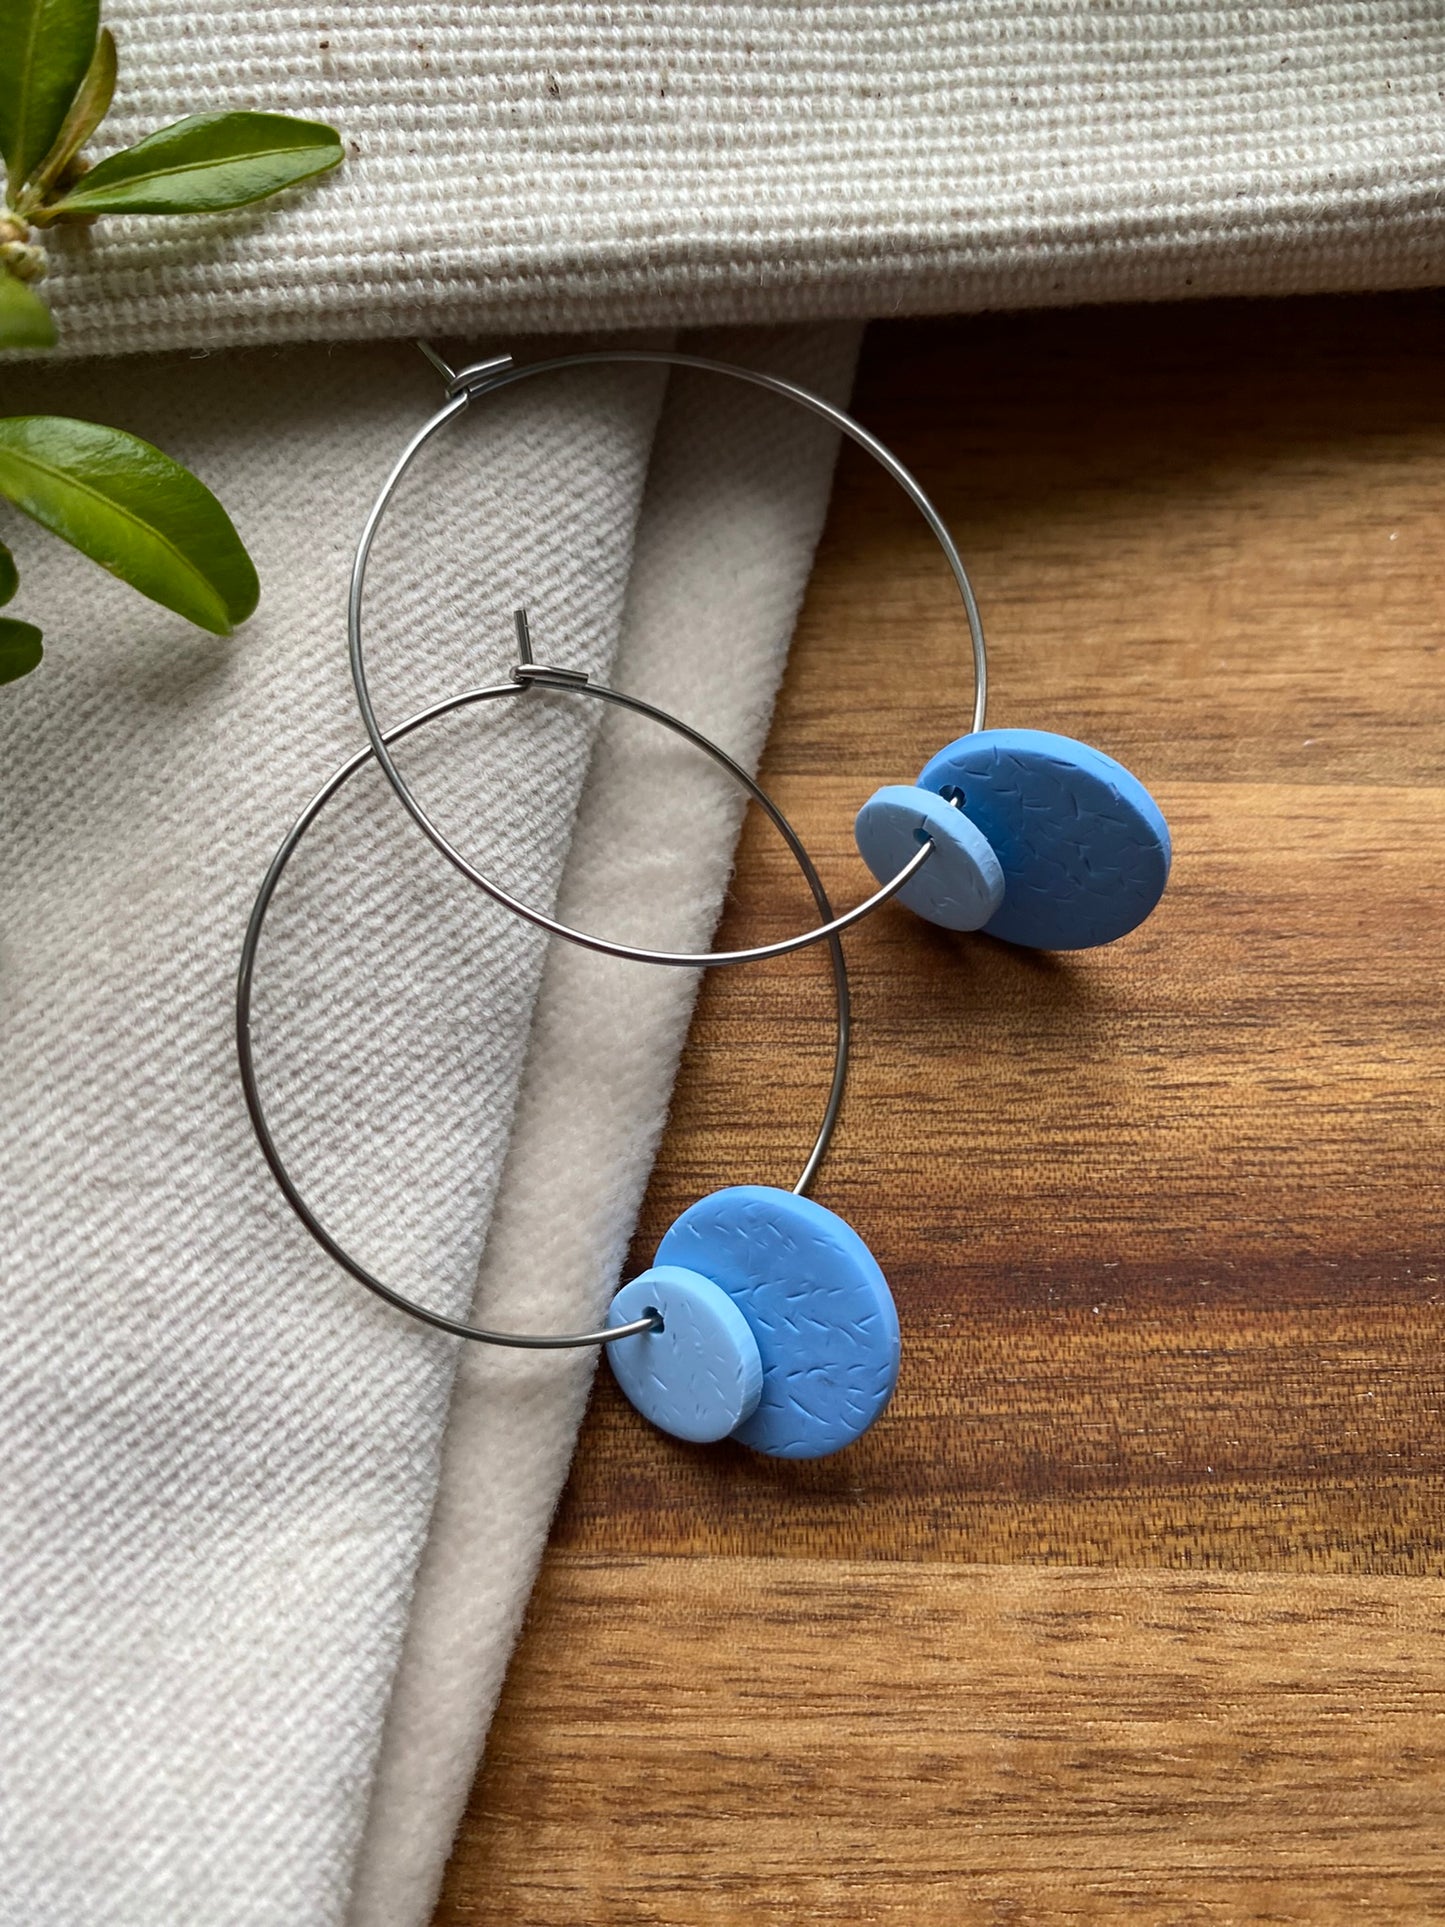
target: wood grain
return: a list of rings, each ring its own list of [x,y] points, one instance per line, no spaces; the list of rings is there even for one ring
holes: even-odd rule
[[[934,491],[970,562],[990,630],[995,721],[1064,729],[1119,755],[1155,789],[1174,828],[1176,865],[1164,906],[1137,935],[1099,953],[1049,959],[935,931],[889,908],[850,941],[859,1028],[849,1108],[816,1194],[864,1233],[894,1285],[905,1333],[904,1375],[891,1413],[849,1454],[808,1467],[677,1445],[640,1426],[602,1374],[548,1564],[438,1916],[440,1922],[1325,1921],[1444,1918],[1438,1592],[1416,1576],[1445,1573],[1441,855],[1444,849],[1445,303],[1418,297],[1127,310],[874,329],[855,405]],[[936,551],[882,476],[847,452],[764,768],[843,902],[861,889],[850,816],[874,786],[908,778],[967,718],[962,629]],[[708,980],[635,1255],[698,1193],[730,1180],[792,1180],[823,1102],[828,1048],[825,967],[813,957]],[[755,824],[745,834],[727,941],[777,934],[808,914],[786,861]]]
[[[1426,1582],[713,1558],[634,1562],[564,1556],[548,1564],[537,1621],[566,1623],[566,1637],[530,1640],[523,1691],[508,1694],[472,1820],[486,1846],[454,1869],[451,1919],[538,1923],[628,1921],[647,1927],[740,1922],[984,1923],[1425,1920],[1445,1915],[1445,1857],[1438,1826],[1445,1755],[1444,1605]]]

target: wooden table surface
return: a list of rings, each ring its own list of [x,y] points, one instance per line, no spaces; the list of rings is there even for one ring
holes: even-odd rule
[[[1409,297],[1113,310],[874,328],[854,405],[933,490],[970,563],[990,631],[995,722],[1065,730],[1116,754],[1155,790],[1174,830],[1174,878],[1156,917],[1112,949],[1054,958],[938,931],[889,906],[850,939],[858,1027],[848,1109],[816,1194],[868,1239],[898,1297],[905,1351],[896,1402],[871,1434],[840,1458],[801,1466],[669,1441],[635,1419],[604,1373],[447,1883],[437,1927],[681,1927],[773,1923],[1410,1922],[1445,1920],[1445,1383],[1442,1378],[1445,750],[1445,302]],[[764,769],[843,902],[858,894],[850,818],[876,784],[907,779],[967,718],[963,636],[946,571],[905,501],[856,451],[847,451]],[[829,1047],[826,964],[813,954],[707,981],[638,1241],[639,1263],[675,1212],[723,1182],[792,1180],[822,1105]],[[744,836],[729,941],[779,935],[806,913],[786,860],[757,824]]]

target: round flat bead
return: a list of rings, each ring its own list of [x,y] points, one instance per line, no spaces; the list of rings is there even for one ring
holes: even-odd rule
[[[1127,769],[1095,748],[1050,732],[1000,728],[963,737],[933,757],[919,776],[920,786],[953,799],[985,836],[1001,864],[1005,886],[1002,904],[983,927],[987,933],[1013,943],[1042,949],[1073,950],[1110,942],[1134,929],[1155,907],[1168,880],[1171,852],[1168,824],[1148,791]]]
[[[929,921],[954,931],[981,929],[999,909],[1006,891],[1003,870],[986,837],[968,817],[933,791],[913,786],[891,786],[879,789],[861,808],[855,821],[855,840],[865,862],[880,882],[886,882],[903,869],[923,842],[931,839],[935,849],[922,869],[896,894],[896,900]]]
[[[629,1401],[651,1422],[672,1435],[697,1443],[714,1442],[730,1435],[757,1408],[764,1378],[758,1345],[743,1314],[729,1295],[703,1275],[675,1265],[658,1265],[629,1282],[615,1296],[608,1313],[609,1326],[628,1324],[655,1310],[663,1319],[663,1329],[618,1340],[605,1347],[613,1373]]]
[[[769,1187],[741,1185],[712,1194],[687,1210],[666,1233],[657,1252],[657,1265],[679,1265],[712,1279],[741,1310],[756,1340],[762,1367],[762,1393],[755,1412],[734,1429],[737,1440],[765,1454],[789,1458],[816,1458],[835,1452],[859,1437],[885,1409],[897,1379],[900,1342],[896,1309],[883,1274],[862,1239],[840,1218],[809,1199]]]

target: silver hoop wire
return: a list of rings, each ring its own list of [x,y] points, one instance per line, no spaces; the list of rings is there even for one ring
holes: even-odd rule
[[[252,993],[257,952],[272,898],[298,845],[324,807],[361,767],[375,758],[367,746],[334,771],[299,816],[274,855],[253,904],[241,952],[236,991],[236,1044],[241,1083],[253,1131],[280,1191],[300,1223],[336,1263],[385,1302],[429,1326],[461,1338],[504,1347],[549,1350],[601,1345],[661,1326],[655,1315],[596,1331],[567,1334],[525,1334],[501,1332],[452,1319],[417,1302],[377,1277],[346,1250],[312,1209],[292,1177],[270,1130],[258,1086],[251,1030]],[[754,778],[720,747],[685,722],[636,697],[597,684],[573,680],[545,686],[614,704],[656,721],[709,755],[742,784],[775,825],[797,862],[824,918],[832,918],[832,905],[808,853],[785,816]],[[829,937],[836,1006],[836,1043],[833,1072],[821,1127],[793,1192],[807,1192],[833,1137],[845,1090],[851,1035],[851,1013],[846,964],[837,934]],[[396,742],[447,714],[475,704],[524,694],[526,680],[479,687],[444,699],[388,730],[384,742]]]
[[[396,732],[383,733],[371,702],[362,643],[362,600],[372,545],[389,503],[412,462],[433,436],[477,399],[542,374],[601,364],[663,364],[727,376],[791,400],[824,419],[870,454],[910,497],[941,546],[962,598],[970,635],[975,693],[970,731],[983,728],[987,698],[987,658],[982,622],[968,573],[942,517],[915,477],[880,440],[847,414],[806,388],[762,371],[704,357],[663,350],[604,350],[572,354],[519,366],[505,355],[454,372],[427,343],[420,348],[447,381],[447,401],[412,437],[384,483],[364,525],[353,564],[348,603],[349,658],[358,706],[373,754],[394,793],[432,844],[462,876],[505,908],[546,931],[588,949],[630,961],[685,967],[704,967],[766,960],[833,938],[868,915],[902,888],[932,855],[933,841],[925,840],[906,866],[862,903],[801,934],[742,950],[682,953],[622,944],[572,927],[518,899],[461,854],[429,816],[393,761],[387,745]],[[518,629],[523,651],[515,678],[564,688],[586,685],[584,673],[532,662],[524,620],[519,614]]]

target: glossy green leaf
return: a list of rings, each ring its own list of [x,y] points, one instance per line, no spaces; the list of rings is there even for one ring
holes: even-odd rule
[[[0,149],[5,159],[13,197],[52,146],[92,60],[99,23],[99,0],[0,0]]]
[[[32,624],[11,618],[0,618],[0,684],[15,681],[28,674],[38,666],[43,656],[42,632]]]
[[[117,76],[116,44],[109,28],[101,29],[92,60],[52,146],[30,178],[21,199],[21,209],[38,204],[102,123],[111,105]]]
[[[253,611],[260,592],[255,569],[223,507],[196,477],[153,446],[120,430],[62,417],[0,418],[0,495],[148,597],[216,634],[227,634]]]
[[[185,214],[222,211],[256,201],[338,164],[344,156],[339,137],[331,127],[278,115],[233,113],[190,117],[147,137],[134,147],[103,159],[47,213],[66,215],[109,213]]]
[[[18,587],[18,571],[12,554],[5,544],[0,543],[0,606],[7,604],[14,596]]]
[[[0,269],[0,348],[47,348],[55,345],[56,335],[53,319],[45,302],[31,285]]]

